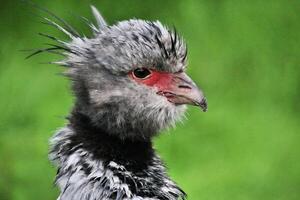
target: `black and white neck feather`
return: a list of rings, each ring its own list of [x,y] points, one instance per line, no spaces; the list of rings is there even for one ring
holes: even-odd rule
[[[68,119],[68,124],[57,132],[51,140],[51,150],[49,156],[58,168],[56,183],[61,190],[58,200],[73,200],[128,199],[161,199],[166,200],[185,199],[186,195],[168,176],[161,160],[153,148],[151,139],[163,129],[173,125],[183,116],[185,109],[185,104],[191,104],[199,106],[205,111],[207,105],[202,93],[184,72],[187,62],[187,48],[183,40],[175,31],[171,31],[158,21],[152,22],[138,19],[119,22],[115,25],[108,26],[96,8],[92,6],[92,11],[96,19],[97,25],[87,22],[95,34],[90,38],[80,35],[69,25],[63,20],[55,16],[56,22],[45,17],[46,22],[64,32],[70,37],[71,41],[66,42],[46,34],[41,34],[57,43],[46,49],[40,49],[32,54],[33,55],[43,52],[58,53],[63,55],[64,59],[55,63],[66,67],[65,75],[72,80],[72,87],[75,97],[75,105]],[[52,16],[54,15],[48,11],[46,12]]]
[[[141,140],[121,139],[108,133],[100,128],[93,125],[90,119],[84,115],[76,112],[71,115],[69,125],[61,129],[52,139],[52,149],[50,153],[50,158],[58,167],[58,171],[56,179],[56,183],[62,191],[58,199],[63,200],[115,199],[137,199],[161,199],[165,200],[174,199],[185,199],[185,193],[167,176],[164,165],[153,149],[152,144],[150,140]]]

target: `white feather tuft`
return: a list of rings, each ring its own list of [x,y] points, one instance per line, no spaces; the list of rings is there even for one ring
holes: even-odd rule
[[[99,11],[95,6],[91,5],[91,9],[94,16],[96,20],[99,30],[104,29],[106,26],[107,28],[107,24],[106,22],[102,16]]]

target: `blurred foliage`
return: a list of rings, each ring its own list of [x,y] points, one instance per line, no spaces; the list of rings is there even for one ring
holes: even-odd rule
[[[35,1],[61,16],[86,34],[90,34],[87,28],[78,16],[85,16],[91,19],[89,4],[97,5],[109,23],[134,17],[152,20],[158,19],[171,26],[175,25],[177,29],[185,38],[189,47],[189,67],[188,72],[205,91],[209,104],[209,111],[204,114],[196,108],[190,108],[184,123],[157,138],[155,144],[162,157],[168,165],[170,174],[189,195],[189,199],[235,200],[300,200],[300,120],[300,54],[300,1],[296,0],[249,1],[229,0],[165,0],[121,0],[117,1],[93,0]],[[58,191],[53,185],[55,169],[47,159],[48,140],[57,128],[64,125],[66,116],[72,105],[72,96],[69,90],[69,82],[57,74],[63,70],[54,65],[40,64],[59,58],[44,54],[25,61],[26,53],[19,50],[41,47],[47,41],[35,34],[39,32],[48,33],[64,38],[62,34],[50,27],[41,24],[39,16],[47,15],[17,0],[7,1],[1,0],[0,13],[0,134],[0,200],[27,200],[35,199],[52,200],[57,197]]]

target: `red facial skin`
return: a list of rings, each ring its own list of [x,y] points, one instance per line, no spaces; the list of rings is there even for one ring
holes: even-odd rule
[[[166,97],[168,101],[176,105],[187,104],[199,106],[201,107],[203,111],[206,111],[207,107],[206,101],[202,93],[191,79],[183,72],[172,73],[156,71],[157,70],[149,70],[150,74],[144,78],[139,78],[134,75],[134,71],[129,72],[129,77],[138,83],[143,84],[149,87],[155,87],[157,90],[157,94]]]
[[[157,91],[162,91],[168,89],[168,88],[171,84],[172,80],[172,73],[161,72],[152,70],[148,70],[152,73],[150,75],[143,79],[138,78],[134,76],[132,72],[129,73],[129,76],[137,82],[140,83],[144,84],[151,87],[155,87],[159,90]]]

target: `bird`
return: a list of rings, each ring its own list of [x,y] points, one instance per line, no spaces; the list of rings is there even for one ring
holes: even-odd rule
[[[54,17],[54,21],[45,17],[46,23],[56,28],[64,33],[69,37],[67,41],[42,33],[38,33],[56,43],[45,49],[38,49],[28,57],[44,52],[60,54],[64,57],[60,61],[50,62],[65,67],[63,75],[70,79],[72,89],[74,96],[74,104],[68,116],[66,125],[58,130],[50,140],[49,158],[57,168],[55,183],[60,191],[58,200],[100,200],[104,199],[129,200],[165,200],[186,199],[188,195],[169,177],[164,163],[153,147],[153,138],[163,130],[175,125],[184,115],[187,105],[194,105],[205,111],[207,110],[207,101],[202,91],[186,73],[187,63],[187,46],[185,41],[177,32],[175,28],[171,29],[164,25],[159,21],[150,21],[138,19],[128,19],[109,26],[95,6],[90,6],[95,19],[93,23],[84,18],[93,33],[88,37],[81,35],[65,21],[47,10],[43,9],[47,14]]]

